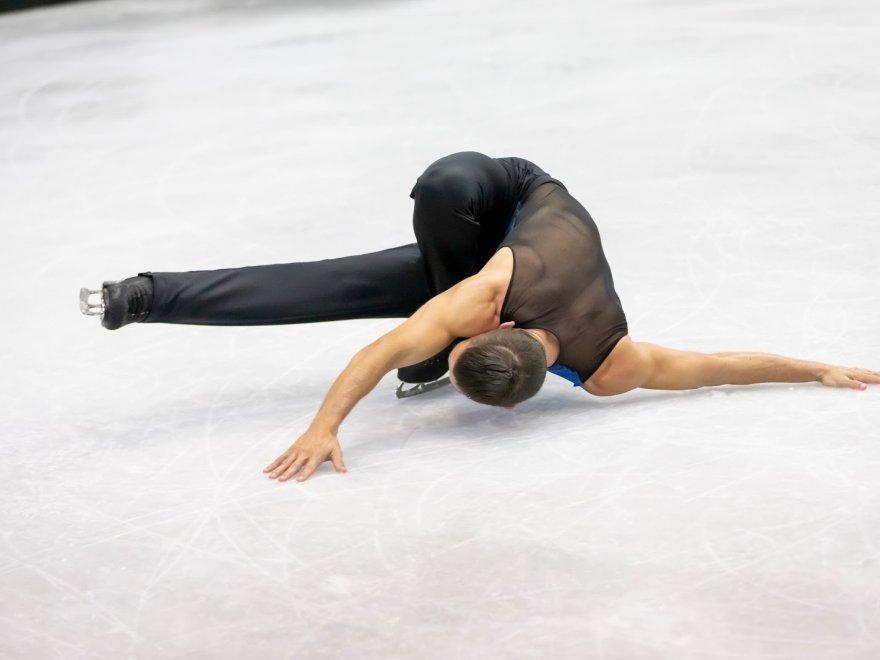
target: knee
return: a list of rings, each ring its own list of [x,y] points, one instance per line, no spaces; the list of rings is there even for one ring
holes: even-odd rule
[[[431,164],[418,179],[411,195],[417,202],[426,203],[435,208],[439,206],[463,210],[472,204],[475,196],[479,194],[479,181],[483,178],[481,174],[488,164],[495,163],[488,156],[475,152],[460,152],[440,159]]]

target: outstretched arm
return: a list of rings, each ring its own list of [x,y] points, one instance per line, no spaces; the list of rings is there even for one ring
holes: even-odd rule
[[[625,337],[610,358],[609,367],[594,384],[595,394],[608,395],[622,393],[638,387],[663,390],[681,390],[728,384],[743,385],[762,383],[788,383],[819,382],[826,386],[865,389],[867,385],[880,383],[880,372],[863,369],[842,367],[763,353],[731,352],[709,354],[671,349],[649,343],[635,342]]]
[[[297,480],[305,481],[320,464],[329,458],[338,472],[346,471],[337,435],[341,423],[359,401],[375,387],[385,374],[396,368],[419,362],[437,353],[454,339],[436,320],[443,302],[434,300],[424,306],[400,326],[358,351],[332,385],[310,426],[289,449],[279,456],[263,470],[272,478],[283,482],[299,473]]]
[[[295,443],[265,468],[270,478],[286,481],[297,474],[297,481],[305,481],[324,460],[331,460],[338,472],[346,471],[337,435],[341,423],[359,401],[375,387],[385,374],[396,368],[417,363],[436,354],[459,336],[470,336],[492,328],[494,314],[490,298],[481,284],[468,286],[463,282],[429,301],[402,324],[362,349],[355,355],[332,385],[309,428]]]
[[[764,353],[730,352],[707,354],[669,349],[651,344],[642,344],[650,362],[651,369],[648,377],[640,387],[651,389],[678,390],[728,384],[735,385],[745,385],[761,383],[789,383],[820,382],[826,386],[864,389],[868,383],[880,383],[880,372],[847,368]]]

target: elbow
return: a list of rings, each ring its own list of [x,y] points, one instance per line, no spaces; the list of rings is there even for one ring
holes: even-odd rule
[[[405,365],[406,359],[405,351],[402,351],[399,343],[389,336],[385,335],[372,342],[363,348],[358,354],[365,359],[382,364],[386,372]]]

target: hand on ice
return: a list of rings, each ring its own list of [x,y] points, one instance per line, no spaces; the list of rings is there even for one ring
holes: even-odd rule
[[[269,474],[270,478],[285,481],[298,474],[297,481],[306,481],[321,463],[327,460],[331,460],[337,472],[348,471],[343,462],[343,456],[341,447],[335,434],[329,431],[309,428],[293,445],[266,467],[263,471]]]
[[[880,372],[863,369],[839,367],[831,367],[821,374],[819,381],[824,385],[831,387],[841,387],[864,390],[868,384],[880,384]]]

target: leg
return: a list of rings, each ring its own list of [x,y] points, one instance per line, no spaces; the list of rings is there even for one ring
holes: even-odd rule
[[[507,172],[497,161],[472,151],[444,157],[431,165],[419,179],[411,194],[415,201],[414,226],[419,247],[410,245],[370,254],[315,262],[178,273],[149,273],[152,299],[147,312],[139,309],[128,320],[213,325],[254,325],[311,322],[363,318],[407,317],[430,298],[479,270],[497,249],[514,206],[515,198]],[[401,379],[411,383],[433,380],[445,373],[447,351],[424,363],[399,371]]]
[[[438,294],[481,269],[494,253],[502,239],[516,201],[506,170],[496,160],[475,152],[462,152],[445,157],[430,165],[420,177],[411,194],[415,202],[413,223],[431,295]],[[421,363],[400,369],[397,374],[402,381],[416,383],[436,380],[448,370],[448,354],[456,342],[437,355]]]
[[[429,298],[421,257],[415,245],[407,245],[374,253],[320,261],[177,273],[144,273],[153,279],[153,305],[146,322],[216,325],[252,325],[285,324],[365,318],[408,317]]]
[[[516,201],[507,171],[495,160],[477,152],[463,152],[444,157],[430,165],[419,178],[411,194],[415,201],[413,223],[419,249],[423,257],[428,284],[432,295],[438,294],[481,269],[494,253],[501,242]]]

